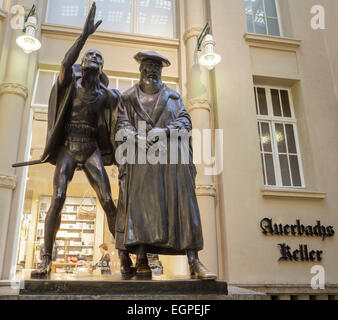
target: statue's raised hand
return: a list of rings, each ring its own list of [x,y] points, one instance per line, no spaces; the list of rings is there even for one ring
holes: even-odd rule
[[[95,24],[96,7],[96,3],[94,1],[93,3],[90,10],[86,20],[86,22],[83,30],[83,34],[87,37],[88,37],[94,33],[101,24],[104,21],[100,20]]]

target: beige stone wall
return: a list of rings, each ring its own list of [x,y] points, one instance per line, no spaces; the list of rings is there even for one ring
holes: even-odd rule
[[[312,263],[300,262],[278,263],[280,255],[277,243],[286,243],[296,250],[299,244],[308,244],[309,248],[324,250],[324,258],[322,263],[326,271],[326,282],[331,283],[338,283],[336,272],[338,264],[336,238],[329,239],[324,242],[319,239],[284,237],[265,237],[260,230],[259,223],[262,218],[268,217],[279,223],[294,224],[298,218],[305,224],[315,225],[318,219],[325,225],[338,226],[337,203],[338,196],[337,161],[338,154],[337,97],[335,91],[336,82],[337,42],[332,41],[334,33],[337,34],[334,19],[337,11],[331,1],[284,1],[287,18],[290,24],[287,29],[289,40],[280,38],[247,36],[245,41],[246,27],[243,1],[232,1],[212,0],[210,4],[213,33],[217,43],[217,52],[222,55],[223,60],[214,73],[216,119],[217,127],[224,129],[224,172],[218,179],[221,202],[219,210],[223,223],[221,229],[224,237],[222,245],[226,250],[226,260],[222,275],[233,283],[271,283],[310,284]],[[326,193],[326,199],[316,200],[306,198],[294,199],[291,191],[286,198],[268,198],[262,196],[263,183],[253,88],[254,84],[287,86],[291,88],[295,105],[306,186],[303,195],[313,197],[319,192]],[[310,9],[312,5],[320,3],[326,5],[327,20],[332,29],[315,31],[310,28]],[[301,40],[298,45],[293,39]]]

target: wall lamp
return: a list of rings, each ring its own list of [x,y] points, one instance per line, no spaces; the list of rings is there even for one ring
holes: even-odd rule
[[[39,40],[35,37],[35,32],[36,32],[38,28],[37,19],[35,15],[36,10],[36,6],[34,5],[33,5],[29,13],[25,18],[24,28],[23,31],[25,34],[18,37],[16,40],[17,45],[22,48],[25,53],[30,54],[30,53],[38,50],[41,48],[41,44]]]
[[[204,49],[201,57],[200,55],[199,61],[200,65],[204,66],[208,68],[208,70],[212,70],[214,69],[216,65],[220,63],[222,59],[220,55],[214,52],[214,48],[216,44],[211,33],[210,34],[211,25],[210,27],[210,22],[208,22],[199,36],[197,40],[197,51],[202,51],[202,45]]]

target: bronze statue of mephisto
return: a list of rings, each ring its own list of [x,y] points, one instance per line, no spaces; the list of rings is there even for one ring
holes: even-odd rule
[[[64,57],[58,78],[51,92],[48,109],[48,129],[46,147],[40,160],[28,163],[13,165],[18,166],[43,163],[50,163],[56,166],[54,176],[53,185],[54,191],[51,204],[45,220],[44,254],[41,268],[32,272],[32,278],[41,278],[49,275],[51,271],[53,246],[61,223],[61,212],[66,198],[67,186],[72,179],[75,170],[83,170],[96,193],[107,217],[110,232],[115,236],[116,208],[112,200],[109,180],[105,168],[115,163],[114,156],[115,152],[113,139],[114,131],[114,125],[117,119],[117,104],[120,96],[118,90],[108,90],[109,78],[102,72],[104,61],[102,54],[96,50],[90,50],[85,53],[81,65],[75,64],[89,36],[94,33],[102,22],[94,23],[96,6],[94,1],[89,13],[82,33]],[[125,258],[122,252],[121,272],[132,273],[132,263],[127,252]]]
[[[198,252],[203,249],[203,239],[199,208],[195,190],[196,169],[194,164],[191,139],[188,139],[187,150],[188,162],[166,163],[153,163],[145,162],[125,163],[119,166],[120,193],[116,225],[116,248],[122,252],[127,250],[136,254],[137,258],[136,269],[136,276],[142,278],[151,278],[151,270],[148,263],[147,253],[166,255],[187,255],[192,279],[215,280],[216,275],[208,271],[199,259]],[[171,66],[169,60],[155,52],[140,52],[134,57],[140,65],[140,82],[124,93],[119,103],[118,118],[116,130],[122,132],[127,139],[133,137],[137,147],[135,159],[139,159],[138,153],[144,151],[148,153],[161,136],[165,140],[167,147],[167,158],[170,158],[169,141],[178,131],[189,133],[192,129],[191,119],[183,104],[179,94],[162,83],[162,68]],[[179,139],[177,147],[179,151],[185,147]],[[140,130],[141,125],[145,130]]]

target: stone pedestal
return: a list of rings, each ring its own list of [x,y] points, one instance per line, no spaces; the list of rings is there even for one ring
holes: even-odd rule
[[[227,283],[220,281],[179,280],[149,281],[132,280],[130,281],[114,280],[114,276],[110,279],[86,280],[26,280],[23,284],[24,288],[20,290],[20,296],[35,296],[33,295],[46,296],[50,295],[57,296],[67,295],[74,296],[117,296],[121,297],[125,295],[128,296],[152,296],[157,299],[160,296],[199,296],[214,295],[224,296],[228,294]]]

